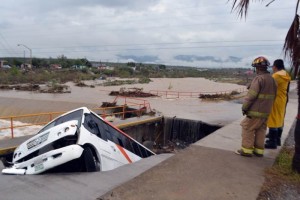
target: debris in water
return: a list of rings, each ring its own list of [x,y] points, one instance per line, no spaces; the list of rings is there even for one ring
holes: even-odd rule
[[[123,87],[118,91],[111,91],[109,95],[114,96],[118,96],[135,97],[151,97],[158,96],[150,93],[142,92],[143,88],[129,88],[127,89]]]

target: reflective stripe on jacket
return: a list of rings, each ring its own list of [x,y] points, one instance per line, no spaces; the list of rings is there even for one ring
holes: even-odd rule
[[[275,82],[271,75],[267,72],[261,72],[253,79],[249,87],[249,90],[245,98],[243,104],[242,109],[246,114],[246,115],[250,117],[263,118],[268,118],[269,115],[276,95],[276,91],[277,87]]]

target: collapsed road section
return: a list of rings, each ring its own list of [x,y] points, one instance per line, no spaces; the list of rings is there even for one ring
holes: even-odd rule
[[[84,107],[66,113],[50,122],[31,138],[27,140],[17,147],[13,154],[11,154],[12,158],[11,162],[3,162],[7,168],[1,171],[5,174],[39,174],[49,170],[60,171],[85,171],[89,172],[100,171],[106,171],[114,169],[125,164],[131,163],[155,154],[154,153],[116,127],[104,120],[95,113]]]
[[[150,119],[140,120],[142,119],[132,118],[132,122],[125,125],[118,125],[118,128],[110,123],[104,120],[95,113],[85,108],[80,108],[69,112],[57,118],[41,129],[38,133],[21,144],[15,151],[2,156],[4,164],[7,168],[3,170],[3,174],[37,174],[47,172],[80,172],[105,171],[110,170],[125,164],[134,162],[141,159],[155,154],[168,153],[176,153],[177,150],[182,149],[199,140],[220,128],[220,126],[211,125],[200,121],[174,118],[156,117]]]

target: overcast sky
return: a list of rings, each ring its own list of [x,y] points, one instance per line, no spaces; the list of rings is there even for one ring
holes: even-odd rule
[[[63,54],[69,58],[86,58],[92,61],[125,62],[131,61],[147,63],[156,63],[180,66],[213,67],[249,67],[254,57],[265,55],[271,62],[277,58],[283,58],[282,50],[283,42],[294,16],[296,0],[277,0],[267,7],[268,0],[263,3],[255,2],[251,4],[247,19],[238,19],[236,13],[231,13],[232,1],[224,0],[213,1],[208,0],[81,0],[1,0],[0,9],[0,57],[23,57],[25,51],[25,56],[29,58],[29,50],[16,44],[23,44],[32,50],[32,57],[55,58]]]

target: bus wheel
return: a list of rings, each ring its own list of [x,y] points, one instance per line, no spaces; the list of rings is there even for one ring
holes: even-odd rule
[[[83,160],[86,172],[93,172],[97,171],[97,167],[98,168],[94,157],[92,151],[89,147],[86,147],[83,152]]]

